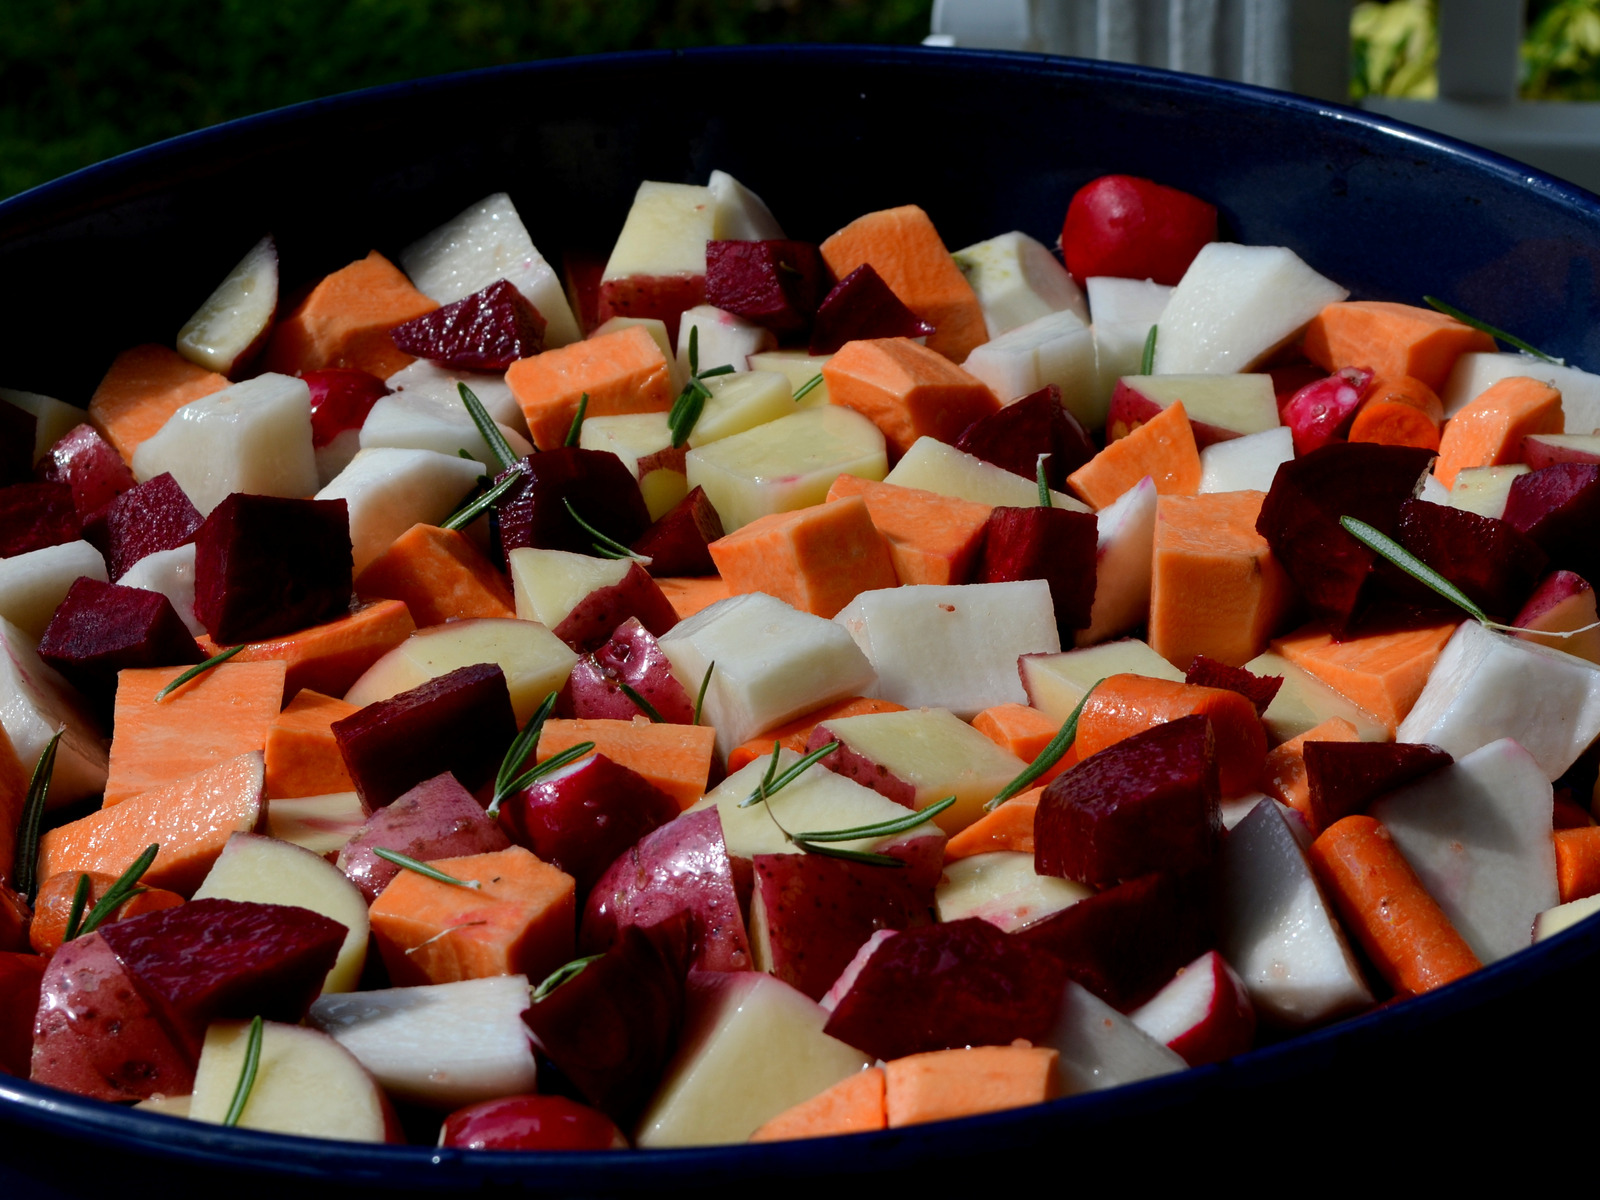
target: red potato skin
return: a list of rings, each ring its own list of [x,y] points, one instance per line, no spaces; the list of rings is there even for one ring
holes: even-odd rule
[[[413,787],[388,806],[377,809],[338,854],[337,865],[371,903],[401,869],[373,853],[380,847],[424,861],[498,852],[509,847],[510,841],[467,790],[450,773],[442,773]]]
[[[1176,285],[1202,247],[1217,238],[1217,212],[1215,207],[1193,195],[1134,176],[1106,175],[1090,182],[1073,195],[1062,229],[1062,247],[1066,266],[1080,287],[1089,276],[1109,276],[1150,280],[1163,285]]]
[[[580,654],[596,650],[611,639],[613,632],[631,618],[637,619],[646,630],[659,637],[677,624],[677,614],[648,571],[635,561],[618,584],[600,588],[586,596],[551,632]]]
[[[819,761],[821,766],[874,791],[897,804],[910,808],[914,807],[916,790],[914,786],[892,774],[888,768],[838,740],[824,722],[815,728],[807,741],[806,750],[808,754],[837,741],[838,747]]]
[[[530,1150],[534,1151],[626,1149],[629,1143],[612,1120],[598,1110],[561,1096],[532,1094],[499,1098],[459,1109],[447,1116],[440,1134],[440,1147],[482,1150]]]
[[[645,699],[666,723],[693,724],[693,701],[671,671],[671,667],[656,640],[636,617],[631,617],[616,629],[608,641],[576,663],[560,695],[558,710],[566,717],[627,720],[646,714],[619,688],[624,683]]]
[[[686,310],[706,303],[706,275],[674,275],[658,276],[643,275],[598,282],[594,327],[615,317],[660,318],[666,325],[669,344],[676,346],[681,317]]]

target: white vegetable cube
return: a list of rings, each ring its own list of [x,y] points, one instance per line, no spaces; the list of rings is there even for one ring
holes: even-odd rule
[[[1090,310],[1082,293],[1067,270],[1046,246],[1024,233],[1014,231],[959,250],[952,256],[979,300],[990,339],[1056,311],[1070,311],[1087,323]]]
[[[1092,887],[1069,880],[1036,874],[1032,852],[996,851],[947,861],[935,897],[940,922],[949,922],[970,917],[980,918],[1008,933],[1044,918],[1094,894]]]
[[[1531,468],[1524,463],[1510,465],[1466,468],[1458,472],[1447,494],[1446,502],[1452,507],[1497,520],[1503,517],[1511,488],[1516,478],[1529,472]],[[1438,484],[1431,474],[1425,478]]]
[[[1600,430],[1600,376],[1574,367],[1544,362],[1519,353],[1474,352],[1461,355],[1456,361],[1450,377],[1439,393],[1446,420],[1454,416],[1495,383],[1510,377],[1530,377],[1561,391],[1565,433],[1583,434]]]
[[[1039,503],[1036,482],[1015,474],[931,437],[924,436],[917,440],[891,471],[883,479],[887,482],[993,506],[1027,507]],[[1052,506],[1087,513],[1089,508],[1075,497],[1051,490]]]
[[[1060,388],[1064,405],[1090,429],[1103,424],[1104,415],[1092,403],[1095,387],[1095,356],[1093,335],[1086,324],[1070,309],[1042,316],[973,349],[962,367],[989,387],[1006,404],[1053,383]]]
[[[1014,582],[958,585],[914,585],[861,593],[835,617],[869,659],[879,678],[875,696],[909,706],[927,705],[946,708],[967,719],[983,709],[1005,703],[1028,703],[1017,670],[1020,655],[1057,652],[1060,647],[1048,583],[1040,579]]]
[[[507,557],[518,619],[537,622],[553,630],[586,598],[600,588],[616,586],[628,575],[632,564],[631,559],[609,559],[559,550],[519,547],[510,551]]]
[[[0,387],[0,402],[9,403],[35,416],[35,439],[32,459],[36,463],[65,435],[87,419],[83,409],[48,396],[20,390]]]
[[[463,450],[476,462],[493,462],[495,458],[488,444],[473,422],[470,414],[461,402],[445,403],[410,392],[402,392],[381,398],[374,404],[360,430],[358,446],[362,449],[387,448],[420,449],[458,457]],[[513,428],[497,422],[497,426],[515,456],[522,457],[534,452],[531,443]]]
[[[1535,920],[1533,938],[1535,942],[1547,939],[1585,920],[1600,910],[1600,893],[1559,905],[1541,912]]]
[[[1174,288],[1149,281],[1108,277],[1091,277],[1085,281],[1093,324],[1096,360],[1095,402],[1100,412],[1104,413],[1119,377],[1142,371],[1143,352],[1151,326],[1158,324]]]
[[[690,370],[689,345],[691,332],[696,340],[696,361],[701,372],[728,365],[737,373],[750,370],[749,355],[776,348],[776,337],[764,327],[713,306],[702,305],[687,309],[682,315],[679,327],[676,357],[678,370],[686,378]]]
[[[634,276],[684,275],[703,276],[706,269],[705,248],[714,231],[715,201],[710,188],[651,181],[642,181],[602,275],[602,283]]]
[[[1145,1033],[1128,1018],[1073,981],[1067,981],[1061,1014],[1054,1029],[1039,1045],[1057,1050],[1060,1055],[1057,1068],[1064,1096],[1110,1088],[1186,1069],[1188,1065],[1180,1056]]]
[[[658,641],[684,687],[698,687],[711,663],[717,664],[705,695],[704,716],[717,730],[717,748],[722,756],[752,736],[831,701],[865,693],[874,680],[872,666],[841,625],[797,610],[763,593],[747,593],[719,601],[676,625]]]
[[[25,771],[30,772],[53,735],[64,726],[65,731],[58,745],[47,803],[52,810],[103,791],[108,771],[108,747],[94,718],[88,713],[74,689],[38,655],[35,641],[10,621],[0,617],[0,723]]]
[[[712,236],[719,240],[742,240],[753,241],[783,239],[785,234],[768,207],[762,199],[732,176],[720,170],[710,172],[707,188],[714,201],[714,226]]]
[[[411,364],[390,376],[385,382],[392,391],[416,399],[423,398],[466,411],[459,389],[463,383],[469,388],[496,422],[525,436],[527,430],[524,415],[503,375],[453,370],[425,359],[416,359]]]
[[[796,413],[793,392],[787,377],[779,372],[753,370],[711,378],[705,381],[707,389],[711,394],[689,436],[688,442],[691,447],[698,447]]]
[[[580,430],[579,445],[583,449],[608,451],[616,455],[636,478],[639,459],[669,447],[672,439],[666,412],[587,417]]]
[[[348,502],[355,570],[357,574],[416,523],[438,525],[457,508],[485,470],[482,463],[428,450],[392,448],[375,448],[360,451],[345,470],[316,494],[316,500],[344,499]]]
[[[800,408],[820,407],[830,403],[829,388],[820,373],[833,355],[812,355],[802,350],[779,350],[756,353],[750,357],[751,371],[775,371],[787,377],[792,392],[797,394],[809,385],[814,385],[794,402]]]
[[[108,582],[107,568],[99,551],[88,542],[80,540],[47,547],[0,559],[0,616],[25,632],[36,646],[56,610],[77,578],[86,577],[102,582]]]
[[[822,504],[833,481],[844,473],[881,481],[889,470],[883,433],[867,418],[847,408],[831,406],[803,410],[690,451],[686,459],[688,487],[702,486],[729,533],[762,516]]]
[[[1116,674],[1134,674],[1181,683],[1185,676],[1140,639],[1122,639],[1060,653],[1030,654],[1020,659],[1019,670],[1030,704],[1057,721],[1065,721],[1076,708],[1086,692],[1100,680]]]
[[[1278,744],[1301,735],[1330,719],[1337,718],[1352,724],[1362,741],[1391,741],[1389,728],[1311,674],[1272,651],[1267,651],[1245,664],[1245,669],[1256,675],[1281,677],[1284,681],[1263,715],[1270,742]]]
[[[267,807],[267,832],[271,837],[303,848],[323,857],[335,856],[353,836],[362,829],[369,814],[354,790],[309,796],[270,797]]]
[[[148,555],[134,563],[117,582],[121,585],[159,592],[167,597],[175,611],[193,636],[199,637],[206,630],[194,612],[196,546],[192,543]]]
[[[304,380],[271,372],[230,386],[180,407],[158,431],[138,446],[130,466],[141,483],[168,471],[204,516],[231,493],[242,492],[269,496],[302,498],[317,490],[318,479],[310,419],[310,391]]]
[[[1294,458],[1292,431],[1288,427],[1280,426],[1244,436],[1214,443],[1200,450],[1201,475],[1200,494],[1249,490],[1265,492],[1270,490],[1279,466]]]

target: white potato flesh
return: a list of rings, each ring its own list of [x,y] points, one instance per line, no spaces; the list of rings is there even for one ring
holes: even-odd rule
[[[303,797],[269,798],[267,805],[267,832],[273,838],[296,845],[326,858],[335,855],[363,826],[369,814],[354,790]]]
[[[1257,675],[1282,677],[1283,683],[1262,717],[1272,743],[1279,744],[1305,733],[1333,717],[1345,720],[1355,727],[1360,741],[1391,741],[1388,727],[1318,679],[1281,656],[1269,650],[1244,665],[1245,669]]]
[[[1096,360],[1095,404],[1099,413],[1104,413],[1118,378],[1141,371],[1144,348],[1151,326],[1158,324],[1173,289],[1149,280],[1134,280],[1109,277],[1091,277],[1085,281],[1093,325]]]
[[[1248,490],[1266,492],[1270,490],[1278,468],[1294,458],[1292,431],[1283,425],[1237,438],[1217,442],[1202,449],[1200,455],[1202,475],[1199,492],[1205,494]]]
[[[1187,375],[1128,375],[1120,383],[1164,409],[1181,400],[1189,418],[1241,436],[1260,433],[1281,427],[1271,376],[1265,374]]]
[[[1456,361],[1449,378],[1439,394],[1446,419],[1453,417],[1495,383],[1509,377],[1528,377],[1553,387],[1561,393],[1565,433],[1582,434],[1600,431],[1600,376],[1574,367],[1544,362],[1519,353],[1474,352],[1461,355]]]
[[[1060,389],[1064,406],[1089,428],[1098,428],[1105,415],[1091,404],[1095,386],[1095,358],[1093,334],[1082,320],[1068,309],[1035,319],[973,349],[962,365],[965,370],[988,386],[1003,403],[1009,403],[1053,383]]]
[[[1082,647],[1092,646],[1145,623],[1148,617],[1153,578],[1153,553],[1158,494],[1153,480],[1147,476],[1097,513],[1096,583],[1088,627],[1074,634],[1075,645]]]
[[[1600,893],[1556,906],[1540,913],[1534,923],[1533,938],[1535,942],[1547,939],[1581,922],[1600,910]]]
[[[645,180],[640,185],[602,275],[602,283],[634,276],[704,276],[706,269],[705,247],[714,234],[715,200],[710,188]]]
[[[947,708],[965,720],[988,707],[1006,703],[1027,703],[1017,666],[1020,655],[1059,652],[1059,638],[1048,583],[1042,579],[1011,582],[957,585],[916,585],[862,592],[834,618],[860,646],[879,677],[875,696],[908,706],[925,705]]]
[[[830,361],[832,355],[813,355],[803,350],[780,350],[757,353],[750,357],[751,371],[774,371],[785,375],[793,392],[797,393],[809,384],[815,383],[806,394],[794,402],[800,408],[820,407],[830,403],[830,395],[826,382],[821,379],[822,368]]]
[[[1447,503],[1452,507],[1497,520],[1503,517],[1511,488],[1516,478],[1529,472],[1532,468],[1520,463],[1506,466],[1464,468],[1458,472],[1449,490]]]
[[[37,645],[56,610],[75,581],[81,576],[107,583],[108,575],[104,560],[99,551],[88,542],[79,540],[47,547],[0,559],[0,616],[18,627]]]
[[[58,729],[65,729],[57,749],[47,807],[54,809],[82,800],[105,789],[110,751],[95,719],[89,714],[75,690],[37,654],[35,641],[10,621],[0,618],[0,722],[24,770],[29,773]]]
[[[345,499],[348,504],[355,573],[359,573],[411,527],[419,523],[437,525],[453,513],[486,469],[480,462],[427,450],[391,448],[362,449],[333,481],[316,493],[316,500]]]
[[[486,463],[496,461],[494,454],[462,403],[447,404],[414,393],[402,392],[379,399],[372,407],[359,433],[360,449],[387,448],[421,449],[459,457],[462,450],[474,461]],[[533,452],[532,444],[512,427],[495,422],[515,457],[521,458]]]
[[[539,623],[548,629],[554,629],[587,597],[599,589],[618,585],[629,574],[634,561],[630,559],[608,559],[558,550],[518,547],[507,555],[518,619]]]
[[[1093,888],[1070,880],[1036,874],[1032,852],[994,851],[947,862],[935,898],[939,921],[948,922],[973,917],[984,920],[1008,933],[1051,915],[1093,894]]]
[[[496,422],[526,437],[527,429],[524,415],[503,375],[453,370],[425,359],[417,359],[384,381],[394,393],[409,396],[414,399],[428,399],[440,404],[466,410],[459,388],[465,383]]]
[[[1058,722],[1065,721],[1094,684],[1112,675],[1133,674],[1177,682],[1184,681],[1184,675],[1140,639],[1123,639],[1059,653],[1029,655],[1021,660],[1019,668],[1030,704]]]
[[[158,551],[139,560],[116,581],[120,585],[159,592],[166,597],[191,634],[198,638],[206,630],[194,612],[196,547],[192,542],[169,550]]]
[[[315,493],[318,481],[310,417],[310,391],[304,380],[270,372],[230,386],[180,407],[156,433],[139,445],[130,467],[140,483],[168,471],[204,516],[231,493],[242,492],[269,496],[299,498]]]
[[[689,447],[698,447],[745,431],[792,414],[796,411],[791,387],[786,376],[777,372],[752,370],[705,380],[710,394],[688,438]]]
[[[1072,312],[1086,323],[1089,319],[1089,305],[1068,271],[1046,246],[1024,233],[1013,231],[956,251],[952,256],[976,294],[984,315],[988,336],[992,339],[1050,313],[1064,310]]]
[[[923,436],[916,441],[882,481],[992,506],[1026,507],[1038,504],[1037,483],[994,465],[931,437]],[[1089,512],[1088,507],[1075,497],[1052,490],[1052,506],[1079,512]]]
[[[586,418],[580,430],[579,448],[608,451],[616,455],[637,479],[639,459],[670,447],[672,439],[667,412],[657,412]]]
[[[713,238],[720,240],[739,240],[754,241],[783,239],[785,234],[768,207],[762,199],[732,176],[720,170],[712,170],[707,181],[715,206]]]
[[[1186,1069],[1188,1065],[1180,1056],[1145,1033],[1128,1018],[1071,980],[1066,983],[1061,1014],[1053,1031],[1039,1043],[1043,1047],[1056,1049],[1060,1056],[1057,1066],[1062,1095],[1101,1090]]]
[[[731,366],[736,373],[750,370],[749,356],[764,350],[776,349],[776,337],[763,326],[709,305],[700,305],[686,310],[681,316],[675,357],[679,374],[686,378],[690,371],[689,346],[692,332],[696,342],[696,359],[700,372],[724,366]]]
[[[0,387],[0,400],[32,414],[35,418],[35,432],[33,460],[36,464],[60,439],[77,426],[86,422],[88,414],[83,409],[44,395],[15,389]]]
[[[269,234],[253,246],[179,331],[175,345],[179,355],[215,373],[230,374],[245,352],[258,342],[272,321],[277,307],[279,291],[278,255],[274,239]]]

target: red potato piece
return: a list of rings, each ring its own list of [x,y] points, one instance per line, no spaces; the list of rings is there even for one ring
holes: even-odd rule
[[[528,1094],[485,1101],[454,1111],[445,1119],[438,1144],[442,1147],[472,1149],[545,1151],[626,1149],[629,1143],[613,1121],[601,1112],[561,1096]]]
[[[620,582],[596,590],[585,597],[550,631],[580,654],[595,650],[607,643],[614,631],[631,619],[636,620],[651,634],[659,636],[677,625],[678,617],[670,602],[644,567],[634,561]]]
[[[673,673],[654,636],[633,616],[619,626],[606,642],[576,663],[562,691],[558,708],[562,715],[582,719],[630,720],[646,713],[620,688],[623,683],[640,695],[666,724],[693,724],[694,718],[693,701]]]
[[[1561,463],[1517,477],[1512,483],[1502,520],[1539,545],[1550,556],[1551,566],[1572,571],[1590,581],[1600,576],[1600,541],[1593,532],[1600,527],[1600,464]]]
[[[1080,286],[1091,276],[1110,276],[1150,280],[1163,285],[1176,285],[1203,245],[1217,239],[1217,211],[1213,205],[1182,191],[1134,176],[1106,175],[1090,182],[1074,194],[1064,221],[1061,242],[1067,268]]]
[[[338,854],[337,865],[362,892],[370,904],[402,868],[375,855],[379,847],[423,861],[491,853],[507,848],[511,842],[471,795],[450,773],[443,773],[417,784],[390,804],[375,811]]]

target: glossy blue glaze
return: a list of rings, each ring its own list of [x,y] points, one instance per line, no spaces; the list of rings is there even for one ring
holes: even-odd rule
[[[1129,67],[976,52],[807,47],[638,54],[505,68],[383,88],[245,119],[124,156],[0,203],[0,383],[84,403],[115,353],[139,341],[166,342],[227,269],[267,229],[278,236],[289,290],[376,248],[389,253],[488,192],[509,190],[542,252],[607,249],[640,179],[699,182],[720,166],[765,196],[792,236],[819,239],[866,210],[921,203],[952,247],[1018,228],[1052,244],[1073,190],[1106,171],[1147,175],[1217,202],[1226,237],[1289,247],[1359,297],[1413,302],[1433,293],[1580,366],[1600,368],[1600,199],[1497,156],[1362,114],[1277,93]],[[1097,1177],[1127,1188],[1169,1173],[1252,1187],[1270,1166],[1336,1147],[1363,1189],[1375,1164],[1441,1136],[1459,1153],[1463,1125],[1516,1141],[1562,1119],[1556,1083],[1600,1070],[1600,1053],[1581,1038],[1600,982],[1600,923],[1591,922],[1440,992],[1254,1052],[1231,1062],[1108,1093],[967,1121],[822,1142],[648,1154],[490,1155],[285,1139],[167,1120],[0,1078],[0,1195],[193,1193],[281,1175],[294,1194],[513,1184],[554,1195],[738,1186],[766,1193],[868,1179],[1023,1189],[1024,1163],[1041,1162],[1063,1190]]]

